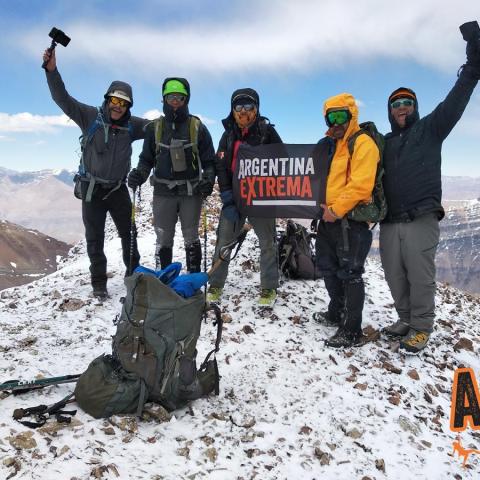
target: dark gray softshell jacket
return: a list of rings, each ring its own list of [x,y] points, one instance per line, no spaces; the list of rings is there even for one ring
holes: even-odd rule
[[[110,119],[105,117],[103,113],[106,108],[106,100],[100,108],[81,103],[74,98],[70,96],[57,69],[52,72],[46,72],[47,82],[53,99],[63,112],[81,128],[82,135],[86,135],[89,129],[96,120],[100,110],[100,125],[96,130],[92,139],[86,144],[83,159],[85,171],[94,176],[113,183],[124,181],[130,169],[132,149],[131,143],[136,140],[145,138],[144,128],[148,120],[130,115],[130,109],[116,125],[110,125]],[[126,91],[133,100],[130,84],[116,81],[108,88],[107,93],[116,89]]]

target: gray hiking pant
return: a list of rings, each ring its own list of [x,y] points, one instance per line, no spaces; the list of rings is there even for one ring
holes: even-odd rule
[[[248,220],[252,226],[258,238],[260,247],[260,280],[262,289],[277,289],[279,281],[279,273],[277,249],[275,219],[267,218],[250,217]],[[239,221],[235,224],[226,219],[222,211],[217,229],[217,240],[213,260],[213,264],[219,257],[219,253],[222,247],[235,239],[243,227],[246,221],[246,217],[241,217]],[[212,287],[223,288],[228,274],[228,261],[231,256],[227,256],[227,261],[221,263],[219,267],[211,274],[209,282]]]
[[[173,248],[176,223],[180,218],[182,232],[186,246],[190,245],[199,240],[199,235],[198,231],[202,204],[202,199],[200,195],[184,196],[169,196],[153,195],[153,208],[154,226],[157,239],[156,241],[157,251],[162,247]]]
[[[417,218],[411,222],[405,223],[386,223],[380,225],[380,249],[381,259],[387,282],[394,300],[395,307],[400,319],[414,329],[429,332],[433,330],[435,311],[435,256],[439,238],[439,224],[436,214],[432,213]]]

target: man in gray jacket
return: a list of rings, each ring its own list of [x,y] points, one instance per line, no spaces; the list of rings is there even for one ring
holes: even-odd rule
[[[135,238],[131,239],[130,231],[135,231],[135,226],[131,224],[132,203],[125,181],[130,168],[132,148],[131,142],[145,137],[144,127],[149,121],[130,115],[130,109],[134,103],[131,86],[125,82],[113,81],[106,93],[101,107],[85,105],[69,95],[56,66],[55,51],[46,50],[43,56],[46,66],[46,78],[53,99],[63,112],[79,126],[82,132],[81,142],[82,152],[79,171],[77,195],[82,198],[82,215],[90,264],[91,282],[94,296],[103,300],[108,296],[107,285],[107,261],[104,251],[104,241],[106,216],[109,212],[121,239],[124,263],[127,268],[126,276],[138,265],[140,259]]]

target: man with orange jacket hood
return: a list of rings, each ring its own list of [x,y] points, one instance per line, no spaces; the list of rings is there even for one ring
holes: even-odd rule
[[[351,136],[360,130],[358,119],[358,109],[353,96],[347,93],[342,93],[326,100],[324,106],[324,114],[328,129],[324,140],[332,143],[333,153],[327,179],[326,196],[322,217],[318,225],[316,246],[317,264],[323,277],[330,299],[327,311],[314,314],[314,319],[323,324],[337,327],[336,333],[325,342],[330,347],[347,347],[360,343],[362,336],[362,315],[365,293],[363,280],[364,264],[372,242],[372,235],[367,223],[347,219],[347,214],[360,203],[371,201],[377,166],[380,156],[379,150],[374,141],[368,134],[360,134],[355,141],[352,156],[349,152],[348,141]]]

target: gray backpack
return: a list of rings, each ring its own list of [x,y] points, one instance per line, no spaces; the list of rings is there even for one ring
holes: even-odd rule
[[[120,316],[117,322],[117,330],[112,343],[115,375],[111,374],[116,380],[127,377],[130,385],[125,387],[112,388],[112,380],[108,385],[109,389],[117,398],[114,403],[118,403],[118,388],[128,391],[129,399],[123,399],[121,404],[128,404],[130,411],[120,412],[112,404],[113,399],[102,397],[102,391],[96,391],[96,398],[91,397],[92,386],[88,386],[89,395],[85,385],[80,391],[77,387],[75,394],[78,404],[88,413],[102,411],[95,403],[99,401],[106,407],[100,416],[107,416],[113,409],[115,413],[130,413],[135,410],[139,416],[147,400],[157,402],[170,411],[185,405],[189,401],[204,396],[214,391],[217,396],[219,392],[219,380],[218,367],[214,354],[218,351],[221,338],[222,320],[218,306],[212,306],[216,316],[217,335],[214,349],[209,352],[198,370],[196,366],[197,342],[200,335],[201,324],[205,309],[205,299],[201,292],[187,298],[180,296],[171,288],[152,275],[141,273],[135,273],[131,276],[125,278],[127,293]],[[105,370],[104,361],[99,361],[95,368]],[[89,375],[93,379],[103,375],[91,371]],[[129,375],[140,380],[133,386]],[[88,370],[81,376],[88,376]]]

